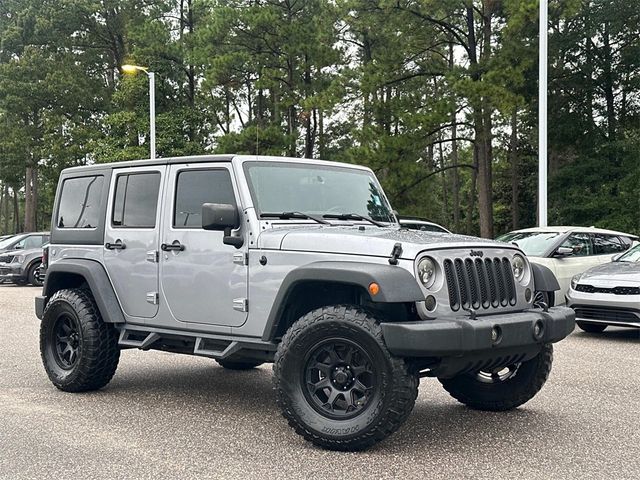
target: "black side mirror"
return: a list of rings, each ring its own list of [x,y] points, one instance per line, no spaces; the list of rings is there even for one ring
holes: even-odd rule
[[[202,228],[205,230],[220,231],[224,231],[223,243],[239,248],[243,245],[244,241],[242,237],[231,236],[231,230],[239,227],[240,221],[237,207],[230,204],[220,204],[206,203],[202,205]]]

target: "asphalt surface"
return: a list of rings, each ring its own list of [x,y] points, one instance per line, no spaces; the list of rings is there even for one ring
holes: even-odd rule
[[[556,345],[554,367],[550,379],[538,396],[521,408],[507,413],[475,412],[455,402],[433,379],[423,379],[415,410],[399,432],[365,453],[326,452],[309,444],[293,433],[275,407],[270,364],[248,372],[228,372],[209,359],[155,352],[123,351],[117,373],[111,383],[99,392],[68,395],[51,386],[41,365],[38,344],[39,322],[33,313],[33,298],[40,289],[0,285],[0,479],[9,478],[297,478],[512,479],[636,479],[640,477],[640,332],[615,328],[597,336],[575,331],[566,341]]]

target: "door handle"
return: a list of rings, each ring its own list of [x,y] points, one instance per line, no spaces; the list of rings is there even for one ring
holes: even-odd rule
[[[125,243],[123,242],[119,239],[118,239],[113,243],[108,243],[110,242],[105,243],[105,248],[109,250],[113,250],[117,249],[124,250],[126,247]]]
[[[171,244],[167,244],[165,243],[161,244],[161,250],[164,251],[184,251],[185,249],[185,245],[181,244],[178,240],[174,240]]]

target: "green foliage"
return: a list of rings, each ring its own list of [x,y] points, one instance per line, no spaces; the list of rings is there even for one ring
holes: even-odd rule
[[[143,158],[149,155],[148,76],[124,76],[119,68],[124,62],[141,65],[156,73],[157,153],[161,157],[211,152],[309,156],[370,166],[379,176],[394,206],[403,214],[427,217],[463,232],[478,234],[480,219],[491,213],[495,234],[512,229],[515,210],[521,227],[536,224],[537,158],[537,0],[333,0],[235,0],[4,0],[0,5],[0,229],[23,229],[27,192],[37,188],[36,227],[46,228],[59,171],[69,166]],[[550,93],[549,104],[550,220],[555,223],[597,225],[640,233],[640,121],[640,0],[569,0],[550,4]],[[37,181],[26,188],[26,169],[34,169]],[[488,207],[478,193],[484,185],[492,194]],[[511,135],[511,116],[516,110],[517,136]],[[490,171],[487,177],[478,177],[480,164]],[[18,215],[13,214],[13,198],[19,201]]]

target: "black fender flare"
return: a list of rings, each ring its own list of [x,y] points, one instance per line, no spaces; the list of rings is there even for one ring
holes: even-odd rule
[[[410,272],[398,266],[361,262],[320,261],[308,264],[294,269],[287,274],[281,284],[270,311],[262,338],[265,342],[273,340],[280,318],[284,312],[290,294],[296,285],[306,281],[339,283],[359,286],[369,293],[370,298],[373,302],[384,303],[403,303],[424,301],[424,295],[420,288],[416,279]],[[374,282],[379,285],[379,294],[371,295],[368,290],[369,285]]]
[[[89,287],[103,320],[108,323],[124,323],[125,319],[114,289],[104,268],[99,262],[88,259],[62,259],[48,266],[43,287],[43,295],[46,301],[57,291],[70,286],[68,282],[69,275],[80,276],[85,280]]]
[[[546,266],[534,263],[531,263],[531,266],[533,274],[535,291],[554,292],[560,290],[560,286],[554,273]]]

